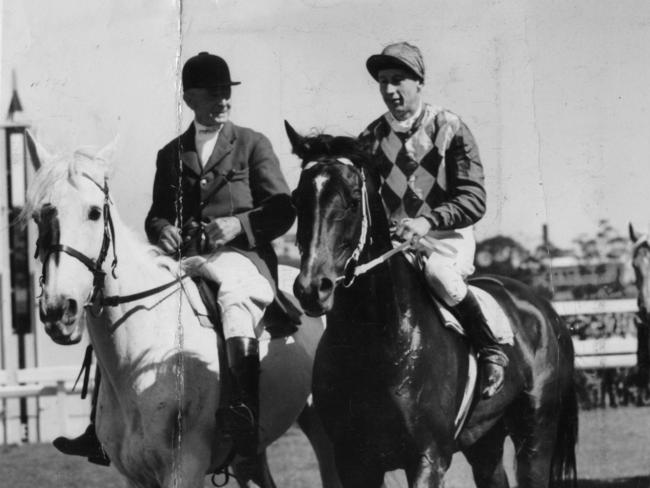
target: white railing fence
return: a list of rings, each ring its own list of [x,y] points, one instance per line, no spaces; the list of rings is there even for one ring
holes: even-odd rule
[[[37,399],[32,417],[36,417],[36,436],[30,432],[29,441],[48,441],[55,435],[63,434],[68,435],[74,434],[74,430],[87,421],[89,399],[81,400],[78,392],[72,392],[73,385],[79,371],[79,366],[62,366],[56,367],[31,368],[11,371],[0,370],[0,419],[2,431],[1,442],[16,442],[16,428],[10,425],[18,420],[11,402],[16,405],[20,398]],[[636,337],[613,337],[604,339],[574,340],[576,355],[576,368],[581,369],[631,368],[636,365]],[[561,316],[637,312],[636,300],[600,300],[594,301],[557,302],[553,305]],[[41,415],[46,409],[50,419],[55,418],[58,425],[49,426],[49,430],[42,428]],[[76,418],[76,423],[70,420]],[[92,371],[90,377],[94,378]]]
[[[30,442],[49,440],[55,435],[71,435],[77,426],[88,420],[87,415],[89,400],[80,400],[81,379],[77,387],[77,391],[73,391],[74,382],[79,372],[80,366],[60,366],[56,367],[29,368],[10,371],[0,370],[0,426],[3,444],[18,442],[26,435],[21,430],[17,404],[22,397],[30,400],[28,429],[30,434],[26,436]],[[47,425],[43,425],[42,417],[48,418]],[[89,389],[93,386],[91,381]],[[77,422],[72,421],[77,417]],[[91,374],[91,380],[95,374]]]
[[[636,337],[610,337],[594,339],[573,340],[576,357],[575,364],[578,369],[592,369],[629,368],[637,365],[637,342]],[[636,299],[612,299],[608,300],[570,301],[554,302],[553,306],[560,316],[584,315],[595,315],[613,313],[636,313],[638,309]]]

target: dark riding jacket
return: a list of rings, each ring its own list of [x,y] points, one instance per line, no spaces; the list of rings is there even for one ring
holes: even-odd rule
[[[195,147],[195,125],[191,124],[186,132],[169,143],[158,152],[153,192],[153,202],[145,222],[145,229],[150,242],[157,243],[163,228],[170,224],[181,228],[184,257],[207,252],[203,229],[206,222],[219,217],[234,216],[241,222],[243,233],[228,244],[251,259],[265,276],[272,278],[273,285],[277,282],[277,258],[271,244],[272,240],[284,234],[293,224],[295,213],[289,194],[289,189],[280,169],[279,162],[268,139],[263,135],[252,130],[227,122],[221,129],[214,150],[206,164],[202,167]]]

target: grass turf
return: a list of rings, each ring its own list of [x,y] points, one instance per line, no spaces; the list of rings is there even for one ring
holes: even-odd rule
[[[578,470],[581,488],[650,488],[650,408],[623,408],[617,409],[584,411],[580,413],[580,438],[578,448]],[[123,482],[114,470],[93,465],[80,458],[69,457],[60,454],[48,444],[4,446],[0,447],[0,487],[25,488],[94,488],[123,488]],[[269,449],[270,465],[277,485],[287,488],[311,487],[320,486],[316,462],[306,439],[299,430],[293,428]],[[473,486],[469,469],[462,456],[457,455],[447,478],[447,488]],[[506,455],[512,455],[512,448],[506,450]],[[236,487],[235,482],[230,482],[227,487]],[[205,487],[212,486],[207,477]]]

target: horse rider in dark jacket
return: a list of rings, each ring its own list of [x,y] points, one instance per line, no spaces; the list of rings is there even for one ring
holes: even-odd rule
[[[188,258],[201,275],[220,284],[217,299],[221,314],[229,367],[233,378],[233,401],[223,414],[224,427],[231,432],[237,452],[246,457],[257,452],[259,408],[258,392],[259,372],[259,350],[255,330],[265,311],[276,295],[277,259],[270,242],[285,233],[293,223],[295,216],[287,185],[269,140],[258,132],[233,124],[230,120],[232,86],[240,84],[231,80],[229,67],[222,57],[202,52],[186,61],[182,72],[183,100],[194,113],[194,121],[184,133],[170,142],[158,152],[153,190],[153,201],[145,222],[148,239],[167,253]],[[101,449],[92,424],[78,439],[57,438],[55,445],[64,452],[93,458]]]

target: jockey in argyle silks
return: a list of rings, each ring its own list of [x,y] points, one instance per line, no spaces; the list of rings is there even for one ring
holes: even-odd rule
[[[476,298],[466,284],[466,278],[474,272],[475,243],[473,226],[484,214],[486,208],[483,170],[474,138],[465,124],[452,112],[423,102],[421,94],[425,78],[425,67],[418,47],[402,42],[387,46],[381,53],[370,57],[365,66],[379,85],[379,92],[389,111],[370,124],[360,137],[371,149],[375,166],[381,177],[380,193],[389,219],[394,227],[394,234],[397,239],[412,241],[422,260],[426,280],[435,293],[459,316],[477,352],[482,368],[482,397],[489,398],[502,388],[508,358],[492,334]],[[453,256],[440,254],[425,244],[428,238],[445,241],[458,252]]]
[[[145,230],[150,241],[168,254],[185,258],[185,266],[206,279],[220,284],[217,298],[225,338],[228,363],[232,380],[231,404],[218,412],[218,418],[233,438],[235,449],[240,455],[251,456],[257,453],[259,410],[258,394],[260,363],[256,329],[266,309],[274,300],[281,311],[289,312],[277,295],[277,258],[270,242],[285,233],[293,223],[295,216],[287,185],[269,140],[263,135],[250,129],[233,124],[230,120],[232,86],[240,84],[231,80],[229,68],[225,60],[208,52],[202,52],[186,61],[182,71],[183,99],[194,114],[194,120],[185,132],[158,151],[153,189],[153,201],[145,222]],[[106,463],[90,417],[92,425],[77,439],[55,439],[55,446],[65,453],[86,456],[92,461]]]

